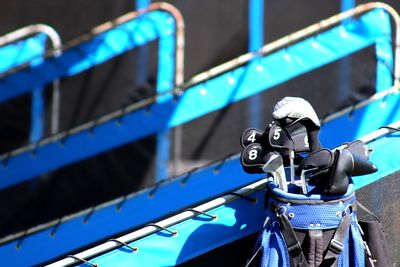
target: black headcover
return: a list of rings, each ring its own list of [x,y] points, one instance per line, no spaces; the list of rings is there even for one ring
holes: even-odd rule
[[[249,145],[253,143],[263,144],[264,135],[264,132],[260,130],[253,128],[248,128],[242,133],[240,141],[242,147],[244,148]]]
[[[346,149],[352,153],[354,155],[356,154],[363,157],[368,160],[369,160],[369,150],[367,146],[363,141],[359,140],[356,140],[347,144],[346,143],[345,149]]]
[[[305,158],[300,162],[296,171],[296,175],[299,176],[303,170],[309,170],[314,169],[314,174],[316,175],[320,171],[328,169],[333,166],[334,160],[334,154],[331,150],[327,149],[322,149],[311,153]]]
[[[268,162],[271,157],[271,156],[279,154],[278,152],[273,151],[269,151],[262,148],[260,144],[255,143],[249,145],[242,151],[241,156],[241,161],[242,167],[244,171],[251,174],[258,173],[264,173],[263,168],[266,162]]]
[[[299,119],[294,121],[288,118],[278,120],[279,125],[289,131],[292,138],[296,144],[301,145],[296,152],[313,152],[318,150],[322,148],[319,138],[319,134],[320,128],[319,126],[314,124],[310,119],[306,118]]]
[[[334,161],[332,165],[327,173],[313,178],[318,178],[318,187],[322,189],[323,194],[330,195],[341,195],[346,193],[348,186],[350,182],[350,177],[355,176],[369,174],[377,171],[376,167],[373,163],[369,161],[365,155],[361,155],[355,152],[354,154],[347,149],[338,149],[334,151]]]
[[[262,167],[267,162],[269,153],[276,153],[282,155],[286,165],[288,161],[289,150],[292,150],[296,152],[305,152],[309,151],[307,140],[307,131],[305,127],[301,125],[289,127],[289,130],[273,123],[266,128],[265,132],[254,128],[247,129],[243,133],[240,140],[241,146],[244,148],[241,154],[241,162],[244,170],[248,173],[262,173]]]

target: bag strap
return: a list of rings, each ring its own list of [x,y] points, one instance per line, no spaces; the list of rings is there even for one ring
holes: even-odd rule
[[[342,253],[344,246],[344,244],[348,235],[350,227],[351,217],[351,213],[345,213],[345,214],[339,224],[328,246],[326,255],[325,256],[323,262],[320,266],[334,266],[334,265],[337,260],[338,256]]]
[[[373,217],[376,221],[380,222],[380,220],[378,216],[376,215],[366,207],[358,201],[357,202],[357,206],[359,207],[368,214]]]
[[[285,241],[288,251],[290,257],[293,261],[295,267],[307,267],[309,266],[305,257],[300,243],[297,239],[295,232],[290,222],[285,213],[281,214],[277,213],[277,216],[279,220],[280,224],[281,231]]]

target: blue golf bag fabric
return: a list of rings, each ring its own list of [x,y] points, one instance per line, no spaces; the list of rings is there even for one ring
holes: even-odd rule
[[[261,250],[260,266],[276,267],[287,266],[344,266],[365,266],[365,250],[362,235],[357,221],[356,212],[357,203],[352,184],[345,195],[338,196],[302,195],[283,192],[271,181],[267,186],[265,207],[267,218],[262,232],[260,236]]]

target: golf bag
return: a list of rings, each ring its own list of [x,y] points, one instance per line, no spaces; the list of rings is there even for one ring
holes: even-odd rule
[[[304,195],[288,193],[280,190],[272,181],[268,183],[265,203],[267,219],[259,241],[261,259],[260,266],[281,266],[365,266],[365,249],[361,231],[356,219],[357,207],[355,195],[351,185],[349,187],[347,193],[341,196]]]
[[[316,114],[311,105],[302,98],[286,97],[275,105],[273,113],[274,121],[263,131],[252,128],[245,130],[240,139],[243,149],[241,155],[241,163],[244,171],[248,173],[267,173],[269,177],[265,197],[266,220],[262,232],[256,245],[256,251],[247,266],[289,267],[344,266],[391,266],[387,251],[383,232],[379,223],[363,223],[364,231],[357,220],[357,202],[351,177],[369,174],[377,171],[377,167],[369,160],[370,150],[365,143],[359,140],[344,144],[333,150],[322,148],[318,137],[320,125]],[[366,244],[368,240],[372,241],[371,245]],[[374,249],[371,254],[370,246]],[[290,172],[285,172],[287,167]]]

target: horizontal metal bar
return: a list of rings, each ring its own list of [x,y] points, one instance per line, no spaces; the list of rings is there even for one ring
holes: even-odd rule
[[[55,49],[47,53],[43,61],[33,65],[29,64],[25,64],[4,73],[0,75],[0,102],[7,100],[34,89],[42,87],[56,79],[77,74],[94,66],[102,63],[131,49],[136,46],[141,45],[162,37],[176,38],[176,50],[174,54],[176,61],[175,82],[178,87],[183,81],[183,77],[184,25],[182,17],[178,10],[171,5],[166,3],[155,3],[148,8],[143,10],[131,12],[114,20],[103,24],[95,28],[88,33],[64,45],[60,56],[60,49]]]
[[[97,120],[73,129],[67,133],[62,133],[43,140],[39,143],[22,148],[0,157],[4,164],[0,169],[0,189],[32,178],[36,176],[108,150],[144,137],[182,124],[268,89],[287,80],[324,65],[373,44],[380,32],[386,33],[386,29],[380,29],[377,20],[382,14],[377,11],[372,11],[353,23],[359,23],[367,28],[372,27],[375,31],[353,32],[349,31],[346,35],[342,34],[343,29],[339,26],[318,35],[318,39],[313,38],[304,40],[288,49],[283,49],[263,58],[259,58],[248,65],[240,67],[234,71],[209,80],[206,84],[200,84],[186,90],[180,98],[176,99],[170,94],[158,99],[158,102],[148,106],[152,101],[151,99],[112,113]],[[85,150],[80,149],[82,142],[87,144]],[[270,66],[280,66],[276,69],[269,68]],[[20,168],[29,165],[33,168]],[[300,60],[306,56],[308,60]],[[285,72],[278,71],[286,68]],[[33,158],[31,151],[35,152]],[[367,33],[373,32],[372,36]],[[358,29],[363,27],[353,27]]]
[[[382,128],[369,134],[364,136],[358,139],[366,143],[370,143],[376,140],[394,132],[393,129],[389,129],[391,128],[395,128],[400,129],[400,121],[398,121],[388,125],[387,124],[388,128]]]
[[[248,210],[257,211],[252,215],[257,214],[259,216],[248,216],[246,221],[247,225],[243,229],[247,227],[247,229],[252,228],[255,226],[261,227],[263,218],[264,217],[263,212],[262,189],[266,186],[267,179],[262,180],[247,186],[235,192],[245,196],[250,195],[254,198],[259,199],[258,203],[254,204],[242,200],[246,207],[254,206]],[[224,216],[219,216],[218,212],[214,209],[223,205],[229,208],[233,208],[233,206],[229,204],[239,199],[240,201],[240,197],[233,195],[226,195],[196,207],[193,209],[203,212],[217,215],[217,218],[221,218],[223,221]],[[182,229],[177,224],[180,222],[186,221],[194,218],[198,216],[198,212],[189,211],[185,211],[181,213],[157,223],[157,225],[167,228],[172,226],[176,226],[172,229]],[[125,243],[130,243],[134,241],[156,233],[158,229],[154,227],[148,226],[119,238],[117,239]],[[86,259],[103,253],[119,247],[114,242],[107,242],[103,244],[77,254],[76,256]],[[76,263],[76,260],[69,258],[65,258],[65,259],[46,266],[52,267],[61,266],[65,266]],[[249,230],[249,232],[245,230],[243,236],[253,233],[259,229],[259,228]],[[182,231],[178,231],[177,239],[182,235]],[[252,194],[254,193],[261,190],[261,194]],[[175,262],[171,265],[179,264],[181,262]],[[173,254],[170,258],[175,258]],[[168,262],[168,259],[163,259]]]

